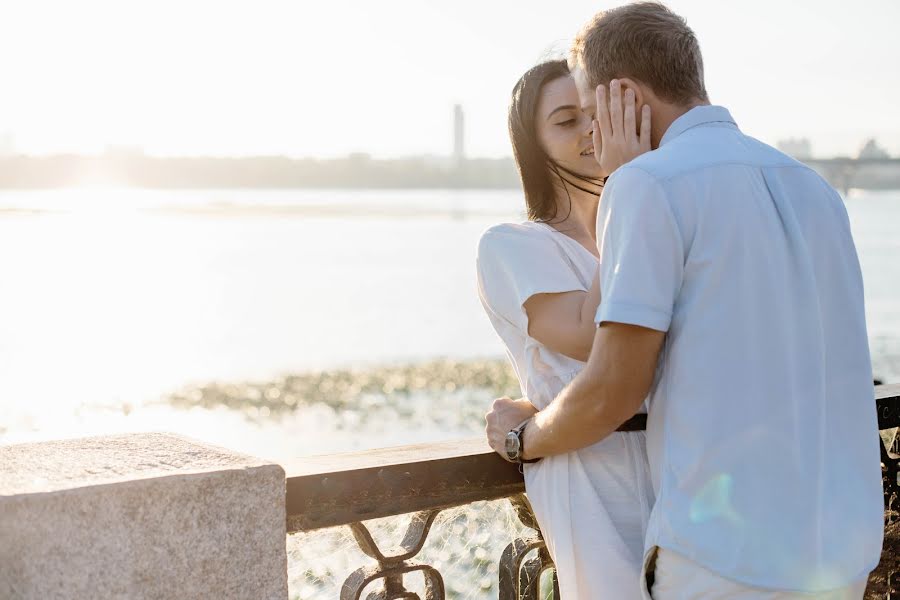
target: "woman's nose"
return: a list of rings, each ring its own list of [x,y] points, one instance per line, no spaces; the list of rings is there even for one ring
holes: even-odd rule
[[[589,138],[592,138],[593,132],[593,116],[585,114],[584,117],[586,121],[586,126],[584,130],[584,135]]]

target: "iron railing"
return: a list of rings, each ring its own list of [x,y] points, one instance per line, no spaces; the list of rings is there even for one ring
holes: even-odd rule
[[[366,600],[389,600],[420,597],[405,586],[404,575],[421,572],[425,582],[425,600],[445,600],[445,587],[441,573],[435,567],[415,561],[440,510],[480,501],[510,498],[521,522],[534,531],[533,535],[512,540],[499,557],[499,600],[538,600],[542,572],[554,568],[524,493],[524,482],[516,466],[505,461],[490,449],[482,438],[450,442],[423,444],[300,459],[284,464],[287,476],[287,528],[289,533],[348,525],[359,547],[375,563],[355,569],[345,580],[340,592],[340,600],[360,600],[366,587],[376,582],[382,583],[380,589],[368,595]],[[388,551],[379,549],[364,520],[414,513],[400,545]],[[900,451],[895,440],[889,449],[883,442],[881,454],[887,520],[891,519],[900,500]],[[875,387],[879,426],[883,432],[900,426],[900,384]],[[867,598],[889,598],[896,573],[876,573],[871,578]],[[554,573],[553,597],[558,600],[559,592]],[[892,545],[886,542],[885,552],[891,552]]]

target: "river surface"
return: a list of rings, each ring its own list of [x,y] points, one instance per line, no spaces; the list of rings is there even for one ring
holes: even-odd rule
[[[289,411],[252,400],[261,394],[285,394],[285,376],[321,373],[341,379],[341,369],[373,373],[425,364],[420,371],[391,377],[421,379],[447,368],[428,361],[448,359],[472,365],[474,381],[502,359],[503,351],[476,299],[474,253],[480,233],[494,222],[522,220],[522,199],[518,191],[469,190],[163,191],[81,188],[38,192],[0,191],[0,443],[138,430],[171,430],[240,450],[275,458],[452,437],[479,431],[478,412],[498,387],[441,381],[441,393],[428,383],[401,397],[391,391],[406,384],[384,384],[382,404],[402,403],[418,415],[415,429],[403,418],[380,415],[358,398],[335,404],[318,385],[318,398],[295,400]],[[900,192],[852,192],[846,201],[865,277],[869,329],[876,374],[890,381],[900,381]],[[428,427],[428,414],[458,410],[466,416]],[[227,384],[229,402],[209,401],[209,386]],[[345,395],[365,385],[349,382]],[[383,419],[367,429],[359,423]],[[182,402],[168,402],[174,393]]]

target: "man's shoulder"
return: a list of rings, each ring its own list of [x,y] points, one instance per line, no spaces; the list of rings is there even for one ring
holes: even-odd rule
[[[718,168],[739,165],[756,168],[771,167],[799,168],[812,171],[808,166],[772,147],[735,129],[699,127],[684,133],[656,150],[643,154],[632,161],[626,166],[641,170],[661,183],[681,176],[707,173]]]

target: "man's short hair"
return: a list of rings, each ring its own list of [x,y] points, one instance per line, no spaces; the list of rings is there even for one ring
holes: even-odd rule
[[[580,67],[585,73],[590,86],[607,85],[612,79],[629,77],[649,86],[660,99],[674,103],[685,104],[695,100],[708,100],[704,82],[702,57],[697,39],[685,20],[659,2],[637,2],[598,13],[577,35],[570,53],[570,67]]]

